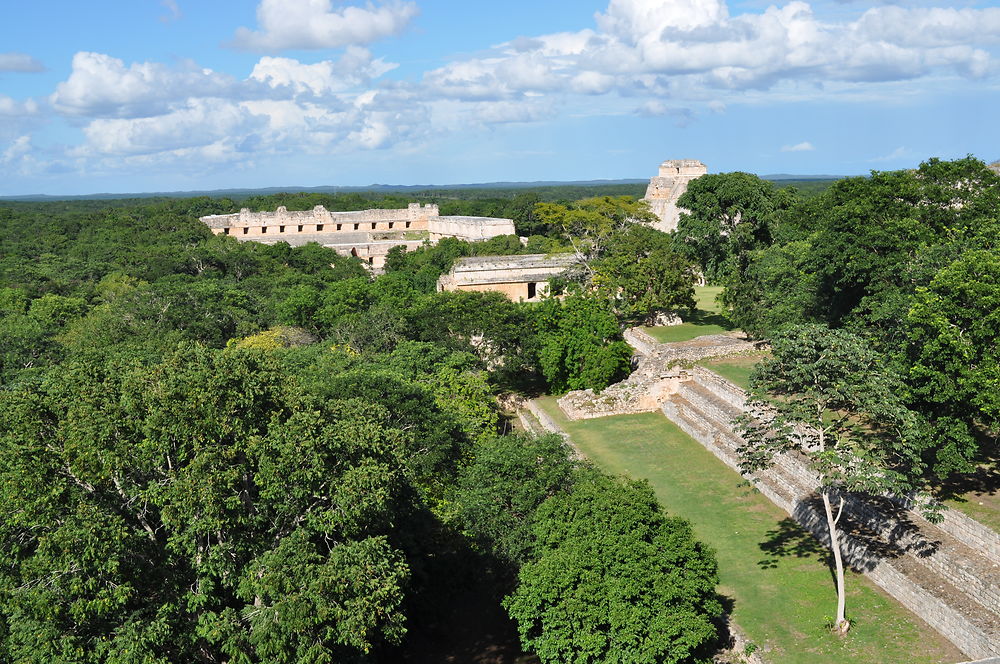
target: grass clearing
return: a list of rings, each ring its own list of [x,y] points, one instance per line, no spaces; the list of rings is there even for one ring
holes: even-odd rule
[[[993,458],[979,465],[974,472],[946,482],[937,488],[940,495],[945,496],[944,503],[947,507],[961,512],[1000,533],[1000,459]]]
[[[722,291],[724,287],[712,286],[695,287],[695,297],[697,308],[693,315],[689,315],[687,321],[679,325],[667,326],[643,327],[644,331],[650,334],[658,343],[669,343],[687,341],[703,335],[725,333],[733,330],[734,326],[722,313],[721,306],[715,301],[715,297]]]
[[[829,567],[816,542],[754,488],[742,485],[742,479],[658,412],[569,422],[550,396],[538,402],[572,438],[586,456],[607,471],[649,481],[668,512],[685,517],[693,523],[697,536],[715,548],[720,568],[721,592],[733,600],[733,617],[750,639],[764,649],[763,656],[772,664],[922,664],[964,661],[962,653],[859,574],[848,577],[848,615],[855,623],[847,638],[836,637],[824,627],[834,612],[836,596]]]
[[[695,289],[695,295],[696,305],[699,310],[712,314],[722,314],[722,308],[715,299],[725,288],[721,286],[697,286]]]
[[[707,358],[696,363],[719,374],[744,389],[749,389],[749,376],[755,365],[768,354],[763,352],[747,355],[713,358]]]

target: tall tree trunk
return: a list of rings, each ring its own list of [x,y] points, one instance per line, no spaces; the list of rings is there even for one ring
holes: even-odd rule
[[[824,488],[821,493],[827,519],[831,548],[834,556],[837,593],[837,610],[833,628],[842,635],[848,631],[850,624],[846,619],[845,614],[846,597],[845,590],[844,569],[837,527],[837,522],[843,509],[843,502],[842,500],[836,518],[833,513],[828,489]]]

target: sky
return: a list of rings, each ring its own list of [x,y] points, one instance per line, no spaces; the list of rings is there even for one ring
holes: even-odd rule
[[[849,175],[916,166],[930,157],[1000,159],[1000,0],[792,0],[499,0],[24,0],[0,3],[0,195],[116,193],[263,187],[649,178],[665,159],[701,159],[711,171]]]

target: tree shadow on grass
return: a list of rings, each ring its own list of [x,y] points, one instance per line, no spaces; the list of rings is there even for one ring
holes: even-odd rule
[[[767,569],[777,568],[780,559],[789,557],[802,558],[817,557],[829,566],[833,564],[832,554],[828,548],[813,537],[813,535],[800,526],[794,519],[787,517],[778,522],[775,527],[767,532],[765,540],[757,544],[766,557],[757,562],[757,566]]]
[[[1000,445],[983,433],[980,448],[983,452],[975,470],[969,473],[954,474],[941,481],[937,481],[934,490],[935,496],[940,500],[954,500],[958,502],[968,502],[967,494],[996,495],[1000,490]]]
[[[735,325],[724,315],[697,309],[689,311],[684,318],[684,322],[696,325],[713,325],[721,327],[727,330],[731,330],[735,329]]]
[[[941,543],[927,538],[907,510],[885,498],[865,496],[863,502],[849,502],[838,524],[838,531],[845,564],[859,572],[871,572],[881,561],[900,557],[908,553],[918,557],[929,557],[937,551]],[[780,559],[789,557],[802,558],[815,556],[824,561],[835,581],[834,560],[828,542],[821,498],[815,494],[798,501],[794,510],[795,518],[783,518],[766,536],[758,546],[767,556],[757,563],[761,568],[770,569],[776,568]],[[816,523],[816,537],[799,523]]]

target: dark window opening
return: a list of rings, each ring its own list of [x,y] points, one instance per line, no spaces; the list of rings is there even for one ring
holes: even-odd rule
[[[261,228],[261,232],[262,234],[266,234],[267,232],[267,228],[266,226],[262,226]]]
[[[354,224],[354,230],[359,230],[359,224]]]
[[[405,228],[410,228],[411,222],[407,221],[406,223],[405,221]]]
[[[303,231],[303,225],[298,225],[297,229],[299,233]]]
[[[371,229],[374,230],[376,229],[376,223],[372,223],[371,225]]]
[[[373,265],[374,259],[373,257],[369,257],[368,260],[369,265]]]
[[[285,231],[285,226],[281,225],[283,226],[279,226],[279,233],[284,233]]]
[[[336,230],[339,231],[342,229],[342,224],[337,224],[336,226]]]
[[[537,292],[537,285],[534,281],[527,284],[528,299],[535,299]]]
[[[388,222],[388,228],[393,230],[394,222]]]
[[[230,231],[230,229],[228,228],[224,228],[223,231],[224,234],[229,235]]]
[[[325,225],[319,224],[317,225],[316,226],[316,232],[323,231]]]
[[[243,228],[243,233],[244,235],[248,234],[249,230],[248,226]]]

